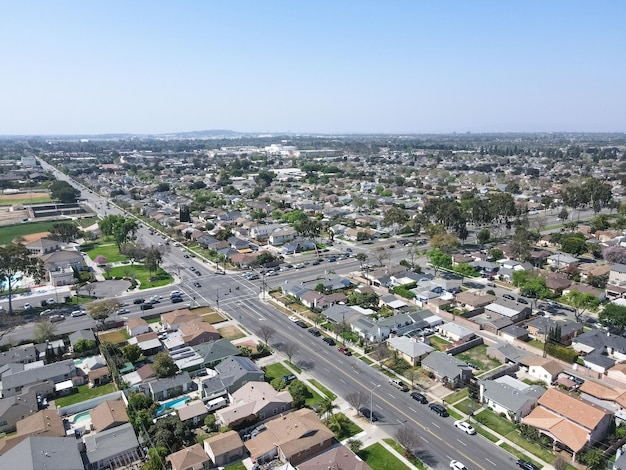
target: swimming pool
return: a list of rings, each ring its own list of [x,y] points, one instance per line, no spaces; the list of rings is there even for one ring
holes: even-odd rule
[[[90,419],[90,411],[84,411],[74,415],[72,421],[75,424]]]
[[[169,409],[174,409],[182,406],[191,399],[187,396],[183,396],[169,401],[161,404],[157,410],[156,415],[158,417],[165,413]]]

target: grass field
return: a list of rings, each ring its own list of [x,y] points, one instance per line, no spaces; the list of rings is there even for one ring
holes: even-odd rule
[[[116,391],[115,384],[111,383],[99,387],[89,388],[89,384],[82,385],[78,387],[78,392],[68,396],[55,399],[55,405],[61,407],[70,405]]]
[[[139,290],[168,285],[174,280],[167,272],[160,268],[157,272],[152,274],[152,279],[149,278],[150,274],[147,268],[139,264],[132,265],[119,266],[111,269],[109,273],[104,275],[109,279],[117,277],[121,278],[134,276],[136,280],[140,283]]]
[[[127,257],[119,253],[117,246],[112,242],[97,242],[93,243],[87,243],[81,246],[81,250],[86,252],[89,257],[93,260],[98,256],[104,256],[109,264],[110,263],[128,261]]]
[[[238,327],[234,326],[227,326],[217,330],[222,337],[227,339],[231,341],[237,339],[245,337],[245,335]]]
[[[380,443],[376,443],[364,449],[363,449],[358,453],[359,457],[363,460],[374,470],[387,470],[391,469],[398,470],[409,470],[409,468],[389,451]]]
[[[313,379],[309,379],[309,382],[319,390],[325,394],[323,395],[325,395],[332,400],[336,400],[337,396],[317,381],[317,380]]]
[[[101,342],[105,342],[113,344],[118,344],[125,343],[128,338],[130,337],[125,329],[118,330],[101,333],[97,336]]]
[[[445,351],[448,345],[452,344],[451,343],[435,335],[434,335],[430,337],[430,342],[432,347],[440,351]]]
[[[503,436],[505,436],[510,433],[516,430],[515,424],[506,419],[499,416],[490,410],[484,410],[476,415],[476,420]]]
[[[286,375],[290,375],[292,373],[285,366],[280,363],[275,363],[267,366],[266,369],[266,374],[265,372],[266,377],[269,382],[276,378],[280,378]]]
[[[34,196],[13,197],[11,198],[4,195],[0,195],[0,206],[10,206],[14,204],[21,204],[25,205],[46,203],[52,201],[49,195],[42,193],[38,193]],[[23,196],[21,195],[15,195],[18,196]]]
[[[83,229],[92,225],[98,222],[99,219],[96,217],[87,217],[76,220],[77,224],[83,228]]]
[[[17,237],[43,232],[48,232],[55,223],[63,222],[67,222],[67,220],[59,220],[55,221],[50,221],[30,223],[12,225],[10,226],[5,226],[0,228],[0,245],[10,244]]]
[[[205,322],[212,324],[219,323],[225,321],[225,318],[218,312],[213,312],[208,314],[202,315],[202,321]],[[195,308],[194,310],[194,314],[196,312]]]
[[[224,468],[224,470],[246,470],[246,469],[245,465],[241,462],[237,462],[235,463],[230,465]]]

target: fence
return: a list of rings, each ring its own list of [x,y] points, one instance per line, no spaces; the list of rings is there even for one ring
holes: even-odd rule
[[[484,342],[482,337],[478,337],[466,342],[450,348],[446,350],[446,353],[453,355],[453,356],[459,354],[476,346],[483,344]]]

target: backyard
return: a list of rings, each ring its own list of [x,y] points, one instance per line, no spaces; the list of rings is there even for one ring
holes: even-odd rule
[[[481,371],[485,371],[493,369],[500,366],[500,362],[487,356],[487,344],[481,344],[455,356],[457,358],[468,363],[474,364],[479,367]]]
[[[84,401],[116,391],[115,384],[111,383],[98,387],[90,388],[88,384],[82,385],[77,387],[78,391],[68,396],[58,398],[54,400],[55,406],[59,407],[63,407]]]
[[[438,336],[434,335],[430,337],[430,345],[434,348],[440,351],[445,351],[450,344],[452,344],[448,341]]]

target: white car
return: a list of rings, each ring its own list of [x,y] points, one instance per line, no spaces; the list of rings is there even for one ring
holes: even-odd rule
[[[85,310],[76,310],[72,312],[71,312],[70,316],[73,317],[78,317],[87,315]]]
[[[468,470],[466,466],[464,464],[459,461],[455,460],[451,460],[450,464],[450,468],[453,470]]]
[[[33,308],[32,307],[30,303],[26,303],[23,305],[23,309],[25,310],[29,310]]]
[[[474,428],[468,423],[464,421],[459,420],[454,422],[454,426],[468,434],[472,435],[476,434],[476,432]]]
[[[289,319],[289,320],[293,322],[297,322],[298,320],[298,318],[294,316],[290,316]]]

